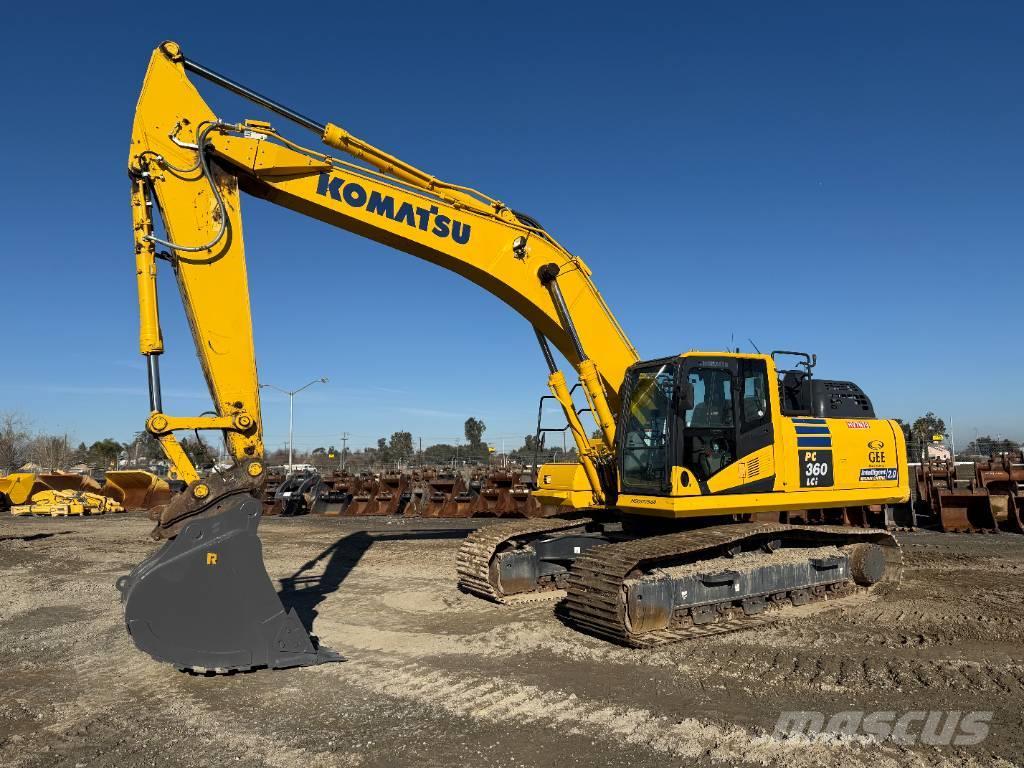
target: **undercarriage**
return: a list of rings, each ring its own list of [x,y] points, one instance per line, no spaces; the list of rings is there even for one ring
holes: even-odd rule
[[[903,558],[896,538],[888,532],[831,526],[803,526],[772,523],[731,523],[669,533],[658,527],[583,519],[490,526],[470,534],[460,551],[457,565],[460,589],[502,604],[564,596],[559,610],[564,620],[577,629],[623,645],[645,647],[739,629],[776,616],[785,608],[841,598],[886,582],[899,582]]]

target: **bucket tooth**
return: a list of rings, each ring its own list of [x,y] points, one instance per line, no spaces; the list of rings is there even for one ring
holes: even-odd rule
[[[216,516],[196,518],[187,523],[178,535],[116,582],[123,602],[126,626],[136,646],[157,660],[170,663],[179,668],[201,671],[237,671],[263,667],[276,668],[297,667],[344,660],[339,654],[317,645],[293,610],[285,609],[264,567],[261,544],[257,532],[262,504],[256,499],[238,501]]]

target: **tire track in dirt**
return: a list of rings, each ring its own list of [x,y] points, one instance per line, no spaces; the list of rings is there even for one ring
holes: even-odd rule
[[[443,635],[384,629],[363,625],[330,623],[329,637],[339,638],[338,646],[419,658],[455,656],[482,658],[511,658],[544,651],[569,660],[672,668],[676,674],[706,675],[711,669],[716,676],[741,680],[758,679],[758,686],[791,689],[843,691],[901,691],[921,685],[930,689],[969,690],[979,693],[1024,695],[1024,686],[1015,674],[1024,671],[1024,663],[1017,661],[965,660],[961,658],[922,659],[910,648],[905,656],[875,657],[849,651],[851,644],[839,642],[827,632],[807,631],[820,641],[806,644],[766,642],[757,637],[725,647],[699,640],[682,649],[676,648],[652,654],[618,647],[585,638],[565,628],[564,637],[544,624],[530,623],[504,625],[497,629],[469,635]]]
[[[178,723],[184,728],[222,746],[225,751],[244,764],[258,764],[276,768],[339,768],[359,765],[362,759],[357,755],[313,750],[289,746],[281,739],[255,729],[251,720],[236,713],[236,709],[250,702],[255,692],[247,692],[245,685],[234,685],[229,707],[212,705],[191,689],[198,685],[224,683],[230,685],[241,681],[199,679],[175,670],[171,666],[153,661],[132,647],[126,654],[119,685],[110,686],[109,673],[102,669],[102,657],[82,655],[76,657],[74,668],[85,693],[78,701],[86,705],[85,710],[100,711],[120,708],[123,695],[133,695],[144,701],[158,695],[160,702],[160,717]],[[106,681],[105,686],[97,687],[100,678]]]
[[[927,764],[921,757],[897,745],[882,745],[845,737],[825,737],[821,739],[778,739],[736,727],[724,727],[690,717],[671,718],[640,708],[618,706],[611,702],[586,700],[566,691],[521,684],[511,678],[448,672],[418,661],[399,662],[390,657],[364,652],[359,661],[339,668],[316,670],[323,675],[343,674],[349,682],[380,695],[409,700],[456,716],[491,722],[503,722],[558,730],[565,729],[595,739],[610,741],[687,760],[703,759],[734,764],[805,766],[839,763],[845,766],[888,768]]]
[[[37,750],[24,748],[38,740],[40,747],[60,753],[62,744],[74,742],[86,733],[107,728],[106,724],[122,720],[127,709],[136,712],[139,718],[186,731],[192,744],[216,745],[208,755],[212,763],[238,761],[242,764],[272,768],[349,768],[363,762],[359,755],[290,747],[284,739],[255,730],[251,719],[237,714],[235,709],[251,703],[258,690],[246,691],[246,687],[231,679],[207,680],[180,673],[171,666],[153,661],[135,648],[112,612],[102,609],[101,617],[89,622],[80,622],[72,629],[76,637],[67,648],[68,632],[64,627],[64,652],[56,656],[57,664],[66,670],[64,698],[47,716],[45,725],[25,739],[18,749],[0,751],[0,764],[13,767],[54,764]],[[234,685],[230,707],[211,705],[193,689],[204,684]],[[17,701],[36,702],[53,698],[53,680],[20,690]],[[146,751],[146,737],[154,735],[151,730],[134,728],[139,749]],[[110,658],[117,658],[117,672],[112,671]],[[53,628],[52,633],[61,634],[61,628]]]

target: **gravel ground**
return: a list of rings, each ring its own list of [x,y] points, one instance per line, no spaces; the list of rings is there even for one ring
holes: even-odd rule
[[[277,766],[564,766],[765,765],[796,766],[1015,765],[1024,751],[1024,602],[1024,537],[902,534],[908,568],[898,593],[855,597],[809,616],[791,615],[769,625],[655,651],[627,650],[575,632],[557,621],[551,602],[499,608],[455,590],[454,555],[463,536],[482,521],[376,519],[268,518],[261,524],[268,570],[275,581],[298,573],[309,598],[301,608],[324,644],[344,653],[349,661],[312,668],[211,677],[183,674],[136,651],[124,629],[114,581],[152,550],[148,521],[136,514],[87,519],[0,518],[0,766]],[[934,747],[852,737],[776,738],[771,735],[781,712],[811,710],[831,715],[850,710],[993,712],[988,737],[976,746]]]

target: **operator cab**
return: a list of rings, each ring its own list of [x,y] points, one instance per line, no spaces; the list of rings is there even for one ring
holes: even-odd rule
[[[822,418],[875,418],[869,398],[854,383],[813,379],[814,357],[803,353],[777,352],[769,356],[732,353],[696,353],[639,363],[628,369],[623,388],[623,407],[619,431],[619,472],[622,491],[659,496],[671,493],[672,467],[683,467],[691,471],[706,494],[706,481],[736,461],[774,443],[771,397],[777,397],[781,416],[812,416]],[[775,356],[796,355],[803,360],[794,369],[776,370]]]

